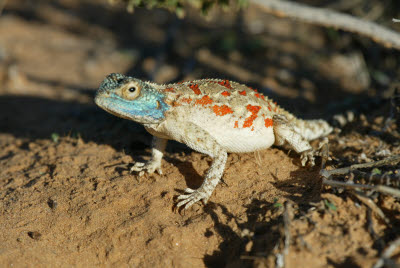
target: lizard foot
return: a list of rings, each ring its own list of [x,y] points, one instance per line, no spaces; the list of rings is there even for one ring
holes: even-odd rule
[[[184,205],[185,210],[189,208],[195,203],[201,200],[206,204],[210,196],[210,194],[209,194],[200,188],[196,190],[194,190],[190,188],[186,188],[185,190],[185,194],[183,195],[178,196],[177,200],[182,200],[177,205],[178,208]]]
[[[137,162],[131,167],[130,171],[133,172],[139,172],[139,176],[143,176],[145,172],[152,174],[153,174],[156,170],[158,174],[162,175],[161,162],[162,161],[153,161],[151,160],[145,163],[141,162]]]
[[[316,165],[315,164],[314,157],[314,151],[312,150],[308,150],[303,152],[302,152],[300,157],[302,166],[304,166],[308,163],[307,162],[312,166]]]

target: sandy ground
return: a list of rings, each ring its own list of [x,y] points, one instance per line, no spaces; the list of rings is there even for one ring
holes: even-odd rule
[[[187,187],[198,187],[212,159],[175,142],[170,142],[162,165],[164,174],[139,176],[128,172],[134,161],[149,159],[151,136],[140,125],[113,117],[95,106],[92,98],[97,87],[107,73],[120,72],[161,82],[210,77],[227,78],[249,84],[272,96],[289,110],[306,118],[328,118],[337,111],[344,112],[348,107],[365,109],[369,112],[339,133],[331,133],[328,169],[376,160],[399,153],[399,129],[394,120],[387,122],[391,109],[390,102],[386,100],[375,102],[372,111],[360,105],[370,102],[380,89],[371,81],[359,56],[351,51],[341,54],[335,45],[330,47],[322,29],[266,16],[253,7],[243,14],[246,34],[239,39],[235,28],[236,16],[224,13],[207,21],[193,14],[181,22],[165,11],[138,10],[132,15],[120,9],[89,1],[58,1],[14,1],[7,5],[0,19],[0,267],[70,267],[110,266],[125,267],[273,267],[284,246],[284,216],[289,219],[290,244],[286,258],[286,267],[371,267],[388,244],[398,236],[400,229],[400,202],[393,197],[373,194],[369,197],[384,212],[390,223],[385,223],[352,192],[334,189],[323,185],[319,174],[320,160],[315,168],[302,168],[296,154],[275,147],[258,153],[229,155],[222,183],[218,185],[208,204],[196,204],[186,212],[174,209],[175,197]],[[354,60],[359,63],[352,69],[347,63]],[[340,42],[352,42],[347,35]],[[396,170],[396,167],[385,167],[383,171]],[[400,260],[399,251],[393,260]]]

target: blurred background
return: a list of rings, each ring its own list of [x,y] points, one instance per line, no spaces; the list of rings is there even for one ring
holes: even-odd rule
[[[315,26],[288,19],[274,17],[248,1],[186,1],[184,6],[178,1],[143,1],[142,6],[164,6],[168,7],[148,9],[135,6],[142,1],[113,2],[84,0],[80,1],[67,0],[43,1],[3,0],[0,21],[0,94],[38,95],[51,98],[81,100],[92,97],[92,92],[109,72],[120,72],[143,79],[163,83],[175,82],[197,78],[225,78],[241,82],[255,87],[288,105],[296,103],[292,110],[306,116],[317,111],[330,114],[347,108],[364,97],[385,94],[399,80],[399,51],[385,48],[366,38],[332,29]],[[319,8],[325,7],[366,19],[399,31],[400,24],[393,24],[392,18],[400,17],[400,2],[392,0],[310,1],[299,1]]]

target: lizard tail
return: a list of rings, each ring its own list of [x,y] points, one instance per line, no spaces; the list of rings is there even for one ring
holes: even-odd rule
[[[332,132],[333,128],[324,120],[318,119],[320,120],[300,120],[298,119],[291,123],[293,123],[294,130],[300,134],[303,138],[310,141],[311,140],[317,139],[326,136]]]
[[[280,110],[279,113],[285,116],[296,132],[300,134],[303,138],[309,141],[323,137],[329,135],[333,131],[333,127],[326,121],[321,119],[309,120],[305,120],[299,119],[289,112],[279,107]]]

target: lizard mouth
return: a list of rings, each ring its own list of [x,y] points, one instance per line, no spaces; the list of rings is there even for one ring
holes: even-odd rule
[[[124,115],[125,114],[118,113],[110,109],[105,106],[99,106],[103,109],[109,113],[113,115],[121,118],[126,119],[132,120],[133,119],[129,117]]]
[[[95,103],[101,108],[109,113],[113,115],[121,118],[126,119],[132,120],[132,118],[127,115],[122,111],[118,111],[118,113],[115,109],[111,108],[110,109],[111,104],[115,102],[112,101],[116,98],[112,98],[110,95],[106,94],[100,94],[102,95],[97,94],[95,98]]]

